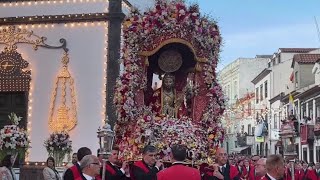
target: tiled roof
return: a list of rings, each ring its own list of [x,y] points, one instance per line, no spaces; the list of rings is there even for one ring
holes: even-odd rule
[[[320,54],[295,54],[293,57],[292,66],[290,67],[294,67],[294,63],[296,62],[302,64],[312,64],[317,62],[320,58]]]
[[[279,51],[289,53],[307,53],[314,50],[319,49],[317,48],[279,48]]]
[[[320,60],[320,54],[296,54],[295,56],[294,54],[293,60],[294,58],[295,62],[302,63],[315,63],[319,58]]]

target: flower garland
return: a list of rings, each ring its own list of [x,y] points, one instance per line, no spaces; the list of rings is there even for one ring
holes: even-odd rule
[[[215,149],[224,138],[224,131],[221,125],[220,118],[225,108],[225,99],[221,87],[216,81],[215,71],[218,61],[221,38],[216,22],[200,15],[198,4],[187,7],[182,1],[176,0],[169,2],[165,0],[157,0],[155,8],[141,15],[137,10],[133,10],[123,23],[123,36],[124,40],[121,60],[124,65],[124,69],[123,73],[117,81],[115,90],[114,103],[116,105],[118,118],[115,128],[117,135],[117,140],[124,157],[137,157],[136,155],[140,154],[139,150],[146,144],[151,143],[155,144],[158,148],[166,149],[171,143],[191,141],[187,143],[189,150],[199,159],[203,159],[208,155],[203,152],[208,152],[209,147],[209,154],[214,154]],[[150,107],[140,104],[138,100],[141,94],[145,90],[147,81],[146,70],[146,59],[139,53],[144,52],[152,51],[157,48],[163,43],[172,39],[179,39],[188,43],[193,48],[195,57],[198,61],[198,66],[201,70],[202,79],[205,86],[198,87],[194,90],[196,95],[199,94],[195,91],[207,92],[205,94],[208,98],[207,106],[203,112],[200,122],[195,122],[188,118],[174,119],[158,118],[154,113],[150,112]]]
[[[133,157],[138,158],[140,157],[134,156],[140,154],[140,150],[147,144],[151,144],[155,145],[158,149],[165,150],[173,144],[185,144],[190,152],[192,152],[195,159],[199,160],[208,157],[205,153],[207,150],[207,145],[206,132],[202,130],[201,126],[196,125],[191,119],[185,117],[180,119],[173,118],[155,119],[153,116],[147,115],[137,121],[137,124],[133,127],[133,131],[130,138],[124,136],[118,144],[121,151],[124,159],[132,159]]]

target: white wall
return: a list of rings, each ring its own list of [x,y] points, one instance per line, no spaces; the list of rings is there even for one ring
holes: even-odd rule
[[[295,53],[281,53],[280,56],[281,61],[279,64],[273,65],[271,67],[272,72],[271,73],[271,82],[272,80],[271,89],[272,89],[271,94],[271,98],[272,98],[278,95],[282,92],[286,92],[287,90],[287,85],[289,88],[292,87],[292,83],[290,80],[290,76],[293,71],[293,70],[291,67],[292,60],[293,56]]]
[[[241,80],[241,83],[239,89],[239,97],[242,97],[249,92],[254,92],[254,86],[251,81],[264,69],[267,68],[267,64],[269,60],[268,58],[240,58],[240,67],[239,76]]]
[[[76,25],[73,27],[70,26],[66,27],[61,24],[55,24],[53,28],[33,28],[29,25],[27,29],[32,31],[39,36],[44,36],[48,38],[47,43],[51,45],[58,45],[59,38],[65,38],[67,41],[67,46],[70,50],[69,55],[70,59],[69,70],[75,81],[75,87],[78,111],[78,125],[70,133],[74,151],[83,146],[87,146],[95,153],[98,146],[98,140],[96,134],[97,129],[101,124],[103,116],[102,113],[104,111],[103,106],[105,102],[102,91],[105,91],[104,80],[105,73],[104,71],[106,59],[104,57],[105,39],[105,34],[107,34],[106,25],[103,24],[95,26]],[[32,70],[31,92],[32,94],[32,109],[28,112],[32,114],[27,121],[31,123],[31,130],[30,134],[32,142],[30,152],[29,161],[45,161],[47,157],[47,153],[43,145],[44,140],[48,137],[50,132],[48,127],[49,107],[51,95],[54,85],[55,79],[61,66],[61,60],[63,53],[62,49],[52,50],[53,49],[40,48],[36,51],[33,50],[31,45],[18,44],[18,52],[21,53],[23,58],[29,62],[29,66]],[[1,50],[4,48],[1,45]]]

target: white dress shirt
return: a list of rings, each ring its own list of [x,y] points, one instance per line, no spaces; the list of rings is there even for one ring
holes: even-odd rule
[[[277,180],[277,179],[273,177],[269,174],[267,172],[267,174],[270,178],[272,180]]]
[[[219,166],[220,172],[224,173],[224,170],[226,170],[226,164],[222,166]],[[224,169],[223,170],[223,168],[224,168]]]
[[[95,178],[83,173],[83,177],[84,176],[86,180],[93,180]]]

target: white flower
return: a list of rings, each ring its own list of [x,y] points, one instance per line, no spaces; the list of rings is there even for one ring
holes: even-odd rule
[[[183,9],[182,8],[179,12],[179,14],[184,15],[185,15],[185,10]]]

